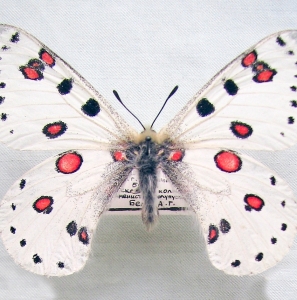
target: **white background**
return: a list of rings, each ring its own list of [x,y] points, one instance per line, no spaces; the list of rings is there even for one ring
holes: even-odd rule
[[[157,129],[169,121],[200,88],[218,71],[236,56],[269,34],[286,29],[297,29],[297,0],[288,1],[248,0],[235,1],[205,0],[196,1],[174,0],[170,1],[142,0],[135,1],[65,0],[38,1],[0,0],[0,22],[21,27],[35,36],[63,58],[88,80],[134,126],[139,126],[123,109],[111,93],[115,88],[125,103],[146,125],[151,123],[168,94],[177,83],[180,87],[160,117],[156,125]],[[297,240],[290,252],[280,264],[261,275],[250,277],[233,277],[215,269],[208,260],[204,243],[195,220],[190,216],[161,216],[158,227],[151,233],[146,232],[139,216],[108,216],[103,217],[98,227],[91,257],[83,271],[70,276],[59,278],[48,278],[29,273],[14,264],[1,243],[0,248],[0,299],[297,299]],[[13,182],[25,172],[50,155],[46,153],[12,151],[1,144],[0,149],[0,196],[2,197]],[[296,174],[297,151],[296,147],[279,153],[262,152],[254,155],[284,178],[297,194]]]

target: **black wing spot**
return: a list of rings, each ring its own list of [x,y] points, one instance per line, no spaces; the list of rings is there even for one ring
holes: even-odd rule
[[[225,219],[221,219],[220,224],[220,229],[222,233],[228,233],[230,231],[231,227],[230,223],[226,220]]]
[[[263,258],[263,252],[262,254],[261,252],[257,254],[255,258],[256,261],[261,261]]]
[[[198,103],[196,107],[197,112],[201,117],[205,117],[211,114],[215,111],[215,107],[214,106],[208,99],[204,98],[202,98]]]
[[[6,121],[7,119],[7,114],[6,113],[2,113],[1,115],[1,119],[2,121]]]
[[[273,186],[276,184],[276,180],[274,176],[271,176],[270,179],[271,186],[272,184]]]
[[[224,83],[224,87],[228,94],[232,96],[236,95],[238,91],[239,88],[238,87],[235,82],[231,79],[229,79]]]
[[[58,90],[61,95],[65,95],[69,93],[70,93],[71,89],[72,89],[73,85],[72,86],[73,80],[71,79],[64,79],[57,87]]]
[[[287,45],[286,44],[283,39],[279,36],[276,38],[276,41],[279,45],[283,47],[283,46]]]
[[[24,239],[23,238],[20,242],[20,246],[23,247],[26,245],[26,240]]]
[[[239,260],[235,260],[235,261],[231,263],[232,268],[233,267],[237,267],[240,266],[241,262]]]
[[[291,116],[289,117],[288,118],[288,124],[294,124],[295,121],[293,117]]]
[[[19,34],[17,31],[16,33],[12,35],[10,41],[14,43],[17,43],[19,40]]]
[[[42,261],[42,259],[37,255],[39,254],[34,254],[32,260],[33,258],[33,262],[36,264],[43,262]]]
[[[66,227],[67,232],[70,236],[74,236],[76,234],[77,230],[77,225],[75,221],[73,221],[69,223]]]
[[[26,180],[25,179],[21,179],[21,180],[19,185],[21,190],[22,189],[24,188],[26,184]]]
[[[94,99],[90,98],[89,101],[88,99],[84,105],[82,105],[81,109],[83,112],[84,113],[89,116],[92,117],[96,116],[100,111],[100,107],[98,101],[97,101]]]

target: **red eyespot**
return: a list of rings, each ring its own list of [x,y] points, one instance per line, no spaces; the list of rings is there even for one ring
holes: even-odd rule
[[[169,160],[174,161],[181,161],[183,157],[183,152],[180,150],[175,150],[177,151],[173,151],[170,155]]]
[[[115,161],[122,161],[126,160],[126,156],[124,152],[118,151],[117,151],[113,153],[113,157]]]

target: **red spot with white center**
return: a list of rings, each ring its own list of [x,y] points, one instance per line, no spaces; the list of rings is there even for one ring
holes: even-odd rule
[[[85,227],[81,227],[78,233],[79,242],[80,240],[83,244],[87,245],[89,242],[89,236],[87,230],[87,228]]]
[[[211,224],[209,227],[208,239],[208,243],[213,243],[217,241],[219,235],[219,231],[217,227],[216,226]]]
[[[68,153],[63,154],[57,159],[56,164],[56,170],[64,174],[70,174],[75,172],[79,170],[82,164],[83,160],[81,155],[75,152],[70,152]]]
[[[48,214],[49,213],[52,211],[53,198],[50,196],[40,196],[33,204],[33,209],[39,213],[43,212]]]
[[[242,65],[245,67],[252,66],[250,65],[254,64],[257,59],[257,55],[255,51],[252,51],[252,52],[246,55],[242,60]]]
[[[52,55],[48,53],[45,49],[41,49],[39,53],[40,60],[41,58],[45,63],[51,67],[53,67],[55,64],[55,60]]]
[[[35,80],[39,80],[43,78],[43,77],[42,73],[38,70],[30,67],[20,67],[20,70],[23,74],[26,79]]]
[[[184,155],[182,151],[181,150],[177,150],[172,152],[171,153],[169,157],[169,160],[174,161],[180,161],[182,160]]]
[[[254,75],[253,80],[259,83],[272,81],[273,77],[276,73],[276,71],[274,70],[265,70],[259,73],[255,76]]]
[[[244,202],[247,204],[248,208],[253,209],[257,211],[260,211],[263,207],[265,204],[263,200],[259,196],[252,194],[246,194],[244,198]]]
[[[251,126],[245,123],[244,123],[237,121],[233,121],[235,122],[231,122],[231,124],[230,128],[234,135],[239,138],[245,138],[250,137],[253,132],[253,130]]]
[[[221,151],[215,155],[214,160],[216,164],[217,167],[222,171],[230,173],[236,172],[240,170],[242,165],[242,162],[239,156],[238,155],[231,151]]]

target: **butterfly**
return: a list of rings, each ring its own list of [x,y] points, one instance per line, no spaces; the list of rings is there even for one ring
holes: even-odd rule
[[[162,195],[164,186],[170,191],[175,191],[194,212],[200,222],[210,260],[216,268],[233,275],[250,275],[262,272],[273,266],[285,256],[293,242],[297,226],[297,208],[296,199],[287,183],[274,172],[247,155],[240,153],[240,149],[280,151],[297,143],[297,31],[284,31],[271,35],[241,54],[210,80],[158,134],[151,128],[146,128],[140,133],[130,127],[127,123],[89,83],[56,54],[24,30],[8,25],[0,25],[0,140],[11,148],[22,150],[61,150],[60,154],[46,160],[25,174],[9,189],[0,206],[0,231],[4,245],[17,264],[34,273],[50,276],[69,275],[83,268],[88,258],[97,223],[104,211],[108,209],[113,199],[120,200],[124,186],[126,192],[137,196],[143,222],[150,230],[158,219],[158,200]]]

